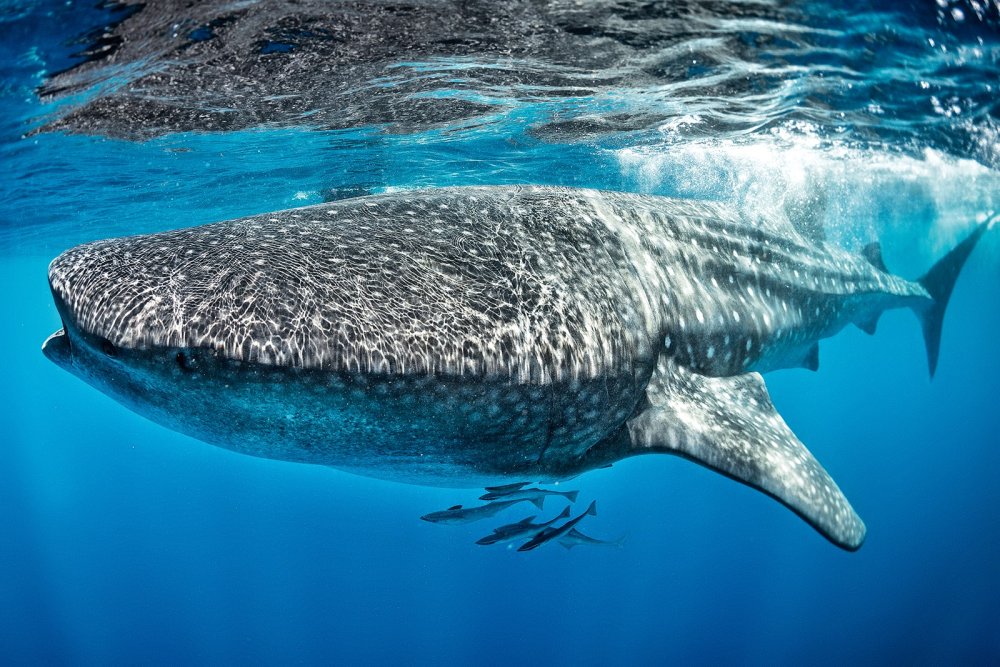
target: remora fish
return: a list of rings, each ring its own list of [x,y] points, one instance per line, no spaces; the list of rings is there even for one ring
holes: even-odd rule
[[[489,486],[485,487],[485,490],[490,493],[505,493],[515,491],[522,488],[528,484],[528,482],[521,482],[517,483],[514,483],[496,486]]]
[[[558,516],[548,521],[537,524],[533,522],[534,516],[528,517],[518,522],[495,528],[492,534],[479,539],[476,543],[482,545],[489,545],[513,541],[529,535],[533,535],[558,521],[568,517],[570,513],[568,505]]]
[[[573,491],[563,492],[548,490],[537,488],[530,488],[528,489],[515,489],[509,490],[491,491],[479,497],[480,500],[515,499],[532,499],[538,497],[558,496],[564,498],[570,502],[575,503],[580,491]]]
[[[981,225],[916,283],[888,274],[874,246],[863,257],[803,236],[790,226],[751,224],[721,204],[617,193],[546,187],[471,187],[431,189],[351,199],[170,232],[93,242],[66,251],[50,264],[49,281],[64,328],[45,341],[44,352],[55,362],[151,420],[208,442],[252,455],[327,465],[377,477],[468,488],[529,478],[555,482],[639,453],[679,454],[759,489],[787,505],[837,545],[854,550],[863,542],[865,526],[832,479],[776,413],[758,371],[818,364],[817,341],[853,323],[871,330],[883,309],[910,306],[922,320],[931,372],[936,366],[944,310],[959,270],[988,225]]]
[[[559,539],[571,532],[586,516],[596,515],[596,501],[592,501],[587,510],[576,517],[569,520],[561,526],[545,528],[520,547],[519,546],[518,551],[527,551],[532,550],[550,541]]]
[[[536,499],[523,499],[492,502],[484,505],[472,507],[454,506],[445,510],[433,512],[421,517],[421,519],[432,523],[455,524],[469,523],[493,516],[507,508],[519,503],[529,501],[536,505],[539,509],[543,509],[543,498]]]
[[[588,536],[574,528],[558,539],[559,544],[567,549],[571,549],[575,546],[581,545],[594,546],[607,546],[622,547],[625,541],[624,536],[616,540],[602,540]]]

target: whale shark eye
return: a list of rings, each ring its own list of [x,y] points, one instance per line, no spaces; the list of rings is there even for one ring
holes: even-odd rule
[[[106,355],[110,357],[118,357],[118,351],[115,345],[108,340],[101,337],[99,344],[101,351]]]
[[[178,366],[181,370],[186,371],[190,370],[190,361],[187,355],[182,351],[178,351],[175,356],[175,360]]]

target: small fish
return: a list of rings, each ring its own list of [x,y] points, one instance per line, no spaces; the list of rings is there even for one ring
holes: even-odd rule
[[[558,539],[559,543],[568,550],[578,545],[607,546],[622,547],[625,541],[624,536],[616,540],[602,540],[591,537],[574,528],[565,535]]]
[[[503,510],[521,502],[530,501],[540,509],[543,509],[544,497],[491,502],[485,505],[473,507],[454,506],[445,510],[430,513],[421,517],[422,520],[435,523],[454,524],[460,524],[469,523],[493,516]]]
[[[550,496],[560,496],[566,498],[571,503],[576,502],[579,491],[573,491],[563,492],[548,490],[537,488],[502,490],[493,490],[487,488],[488,493],[480,496],[479,500],[498,500],[521,499],[532,500],[536,498]]]
[[[596,501],[592,501],[587,511],[563,524],[562,526],[545,528],[538,533],[530,540],[521,546],[517,551],[526,551],[534,549],[549,541],[558,539],[571,532],[579,522],[589,515],[596,515]]]
[[[548,521],[537,524],[533,522],[535,516],[527,517],[518,522],[502,526],[494,529],[493,534],[485,536],[475,543],[482,545],[489,545],[509,542],[524,537],[535,534],[556,522],[569,516],[571,510],[567,506],[560,515]]]
[[[530,482],[520,482],[518,483],[514,483],[502,485],[485,487],[485,491],[490,492],[502,493],[511,492],[520,489],[527,485]]]

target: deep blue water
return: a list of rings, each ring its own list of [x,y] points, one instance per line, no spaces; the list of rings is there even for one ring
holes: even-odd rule
[[[372,480],[329,469],[244,457],[167,431],[130,412],[44,359],[39,345],[60,324],[46,282],[46,265],[59,251],[86,240],[167,229],[323,201],[331,193],[456,184],[547,183],[727,200],[757,215],[810,215],[825,225],[829,239],[851,248],[880,237],[891,270],[914,277],[1000,205],[1000,142],[996,124],[1000,65],[997,6],[984,3],[851,4],[840,10],[819,2],[794,4],[801,26],[828,31],[806,46],[777,42],[755,54],[763,68],[780,59],[764,91],[743,91],[739,123],[728,99],[704,93],[685,106],[666,82],[570,97],[492,89],[481,93],[499,101],[485,120],[401,131],[371,125],[336,130],[267,125],[230,132],[185,131],[137,141],[59,132],[30,132],[77,100],[42,104],[35,91],[47,75],[76,63],[74,38],[106,20],[106,9],[70,3],[1,2],[0,7],[0,313],[0,347],[5,353],[0,471],[0,662],[22,664],[332,663],[765,664],[829,663],[984,664],[1000,663],[1000,345],[1000,233],[986,235],[958,282],[947,316],[938,374],[928,380],[919,326],[908,311],[887,312],[873,338],[851,328],[821,344],[821,370],[772,372],[765,379],[778,410],[839,484],[868,525],[868,540],[856,554],[840,551],[774,500],[684,460],[653,456],[631,459],[569,482],[601,512],[585,525],[594,535],[628,535],[623,549],[555,547],[525,553],[473,544],[490,527],[427,525],[418,516],[475,498],[482,491],[433,489]],[[611,133],[543,130],[553,118],[585,120],[654,107],[661,116],[639,127]],[[456,65],[437,61],[390,70],[398,78]],[[866,51],[866,33],[900,34],[900,42]],[[768,32],[754,24],[727,28],[744,34]],[[716,34],[702,24],[692,39]]]

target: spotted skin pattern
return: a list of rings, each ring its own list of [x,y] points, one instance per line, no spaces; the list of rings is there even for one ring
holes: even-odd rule
[[[721,205],[643,196],[550,188],[445,188],[412,193],[361,198],[170,232],[84,244],[58,257],[49,273],[54,292],[66,302],[81,328],[128,348],[183,347],[213,349],[227,358],[272,365],[366,373],[467,375],[510,378],[515,383],[544,384],[556,380],[603,377],[649,361],[659,349],[660,332],[667,335],[667,349],[679,362],[712,375],[730,375],[751,367],[775,368],[788,348],[797,349],[846,324],[858,297],[927,297],[921,287],[876,270],[864,260],[830,248],[819,249],[751,227]]]
[[[752,224],[724,205],[639,195],[550,187],[462,187],[383,194],[149,235],[93,242],[66,251],[50,265],[49,280],[66,331],[45,344],[48,355],[90,383],[159,423],[222,446],[259,456],[323,464],[366,474],[425,483],[467,485],[528,478],[559,479],[648,450],[682,454],[775,495],[841,546],[858,547],[864,529],[838,488],[774,412],[758,376],[747,373],[807,364],[818,340],[853,322],[871,322],[885,307],[918,306],[931,298],[921,285],[890,275],[862,257],[809,241],[782,225]],[[729,400],[734,382],[756,385],[761,401]]]
[[[627,424],[633,445],[639,450],[666,451],[686,457],[772,495],[814,524],[823,534],[834,535],[841,545],[851,549],[859,548],[865,536],[865,526],[833,480],[788,427],[774,408],[760,375],[754,372],[726,378],[711,378],[694,373],[663,358],[649,388],[650,407]]]

